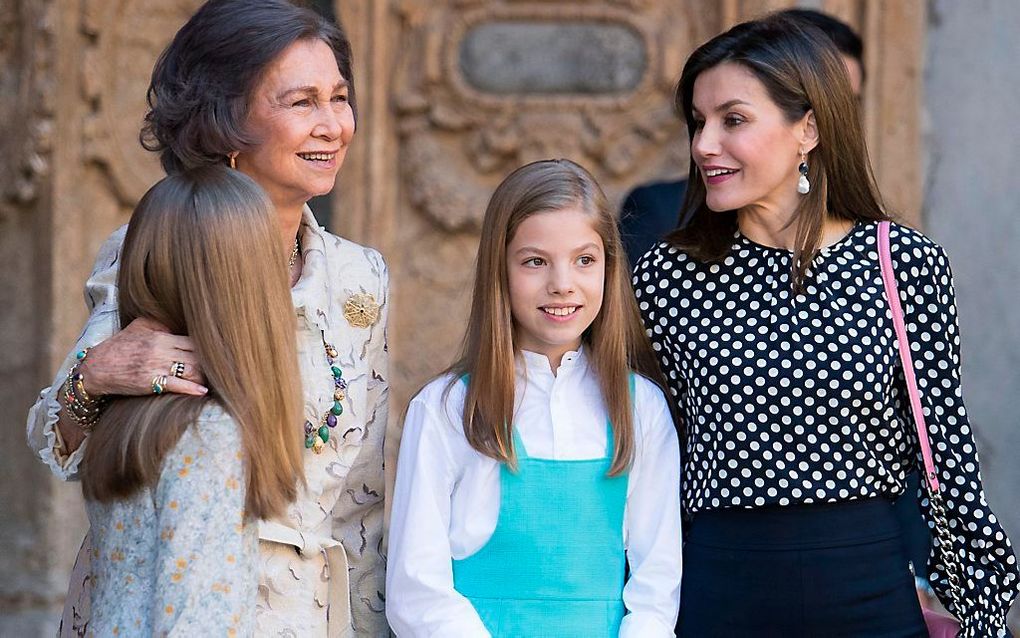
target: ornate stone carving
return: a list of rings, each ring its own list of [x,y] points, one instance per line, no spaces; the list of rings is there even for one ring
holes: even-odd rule
[[[176,31],[201,4],[201,0],[171,0],[155,3],[142,0],[120,0],[113,2],[89,0],[84,10],[83,29],[91,37],[92,45],[86,49],[83,64],[83,84],[86,99],[91,107],[84,124],[86,158],[103,164],[108,168],[114,190],[122,204],[133,205],[150,186],[163,175],[155,156],[141,147],[138,138],[145,110],[145,95],[154,63]]]
[[[682,27],[679,15],[662,4],[636,1],[607,3],[550,2],[539,5],[520,2],[449,1],[425,6],[415,2],[399,3],[397,8],[404,30],[392,91],[401,142],[400,167],[411,204],[447,232],[477,231],[491,190],[510,170],[528,161],[550,157],[569,157],[591,169],[600,179],[614,201],[642,175],[679,174],[687,165],[684,145],[668,144],[673,153],[662,153],[667,140],[682,139],[681,127],[669,109],[674,69],[664,69],[690,47],[689,30]],[[528,92],[510,94],[479,90],[464,78],[462,44],[480,26],[523,22],[556,25],[601,25],[633,34],[644,51],[639,80],[633,90],[582,93]]]
[[[53,125],[52,96],[53,84],[52,63],[53,47],[52,2],[32,2],[28,0],[12,0],[11,4],[0,11],[0,121],[5,124],[0,140],[0,154],[5,166],[0,172],[0,220],[9,209],[29,206],[39,197],[43,181],[49,173]]]

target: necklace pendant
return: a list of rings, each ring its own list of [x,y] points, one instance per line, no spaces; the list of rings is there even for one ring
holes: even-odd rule
[[[315,454],[321,454],[322,451],[326,443],[316,434],[313,442],[312,449]]]

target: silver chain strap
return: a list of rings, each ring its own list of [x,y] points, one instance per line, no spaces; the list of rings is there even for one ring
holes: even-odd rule
[[[949,586],[951,598],[957,608],[957,614],[962,610],[962,567],[960,563],[958,554],[953,550],[953,540],[941,492],[933,490],[929,481],[925,481],[926,489],[933,519],[935,523],[935,531],[940,547],[941,560]]]

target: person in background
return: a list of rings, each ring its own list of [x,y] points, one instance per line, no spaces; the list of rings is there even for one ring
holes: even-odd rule
[[[173,394],[112,398],[99,417],[84,455],[87,471],[81,480],[94,546],[90,632],[100,636],[211,635],[253,635],[258,581],[258,520],[282,515],[296,497],[303,472],[300,441],[291,436],[291,424],[299,418],[302,398],[285,252],[270,201],[249,177],[225,167],[211,166],[163,178],[142,197],[129,223],[123,245],[118,282],[118,307],[121,326],[143,316],[191,339],[202,362],[209,392],[203,396]]]
[[[687,187],[687,179],[681,179],[654,183],[638,186],[626,196],[620,212],[620,234],[632,269],[646,251],[677,227],[683,225],[689,217],[681,216],[681,207]],[[809,9],[788,9],[778,14],[818,28],[830,38],[837,48],[846,67],[853,93],[859,101],[865,77],[862,40],[850,26],[827,14]]]

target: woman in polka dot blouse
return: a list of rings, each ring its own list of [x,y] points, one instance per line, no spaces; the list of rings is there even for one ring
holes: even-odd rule
[[[644,255],[635,271],[635,289],[647,329],[680,410],[684,442],[682,492],[687,529],[679,631],[683,636],[927,636],[890,502],[904,491],[905,474],[921,462],[888,305],[884,295],[876,243],[876,225],[886,219],[872,180],[858,114],[843,65],[824,36],[780,17],[740,25],[699,47],[687,61],[675,97],[691,136],[690,184],[683,207],[693,221]],[[913,350],[914,365],[952,534],[952,551],[963,566],[960,600],[950,596],[937,538],[926,569],[940,599],[962,623],[961,636],[1006,636],[1005,617],[1019,586],[1014,551],[983,495],[974,440],[961,396],[959,345],[952,278],[945,252],[920,232],[893,224],[892,253]],[[935,524],[926,499],[921,504],[930,528]]]

